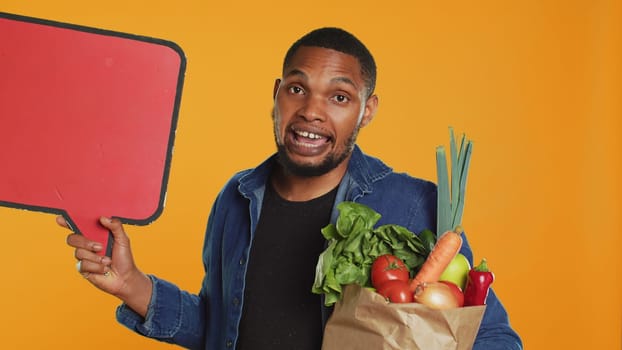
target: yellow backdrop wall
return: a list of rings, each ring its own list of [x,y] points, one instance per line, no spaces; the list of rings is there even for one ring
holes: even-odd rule
[[[378,92],[381,102],[376,119],[360,134],[359,142],[365,151],[383,158],[397,170],[435,181],[434,147],[446,143],[449,124],[475,141],[464,220],[476,260],[486,256],[497,277],[494,287],[509,311],[511,322],[523,338],[527,349],[619,349],[621,345],[621,222],[622,40],[622,6],[620,1],[447,1],[436,4],[428,1],[319,1],[296,3],[281,1],[152,1],[3,0],[0,11],[166,39],[183,47],[188,63],[166,204],[162,217],[147,227],[128,226],[140,268],[172,281],[190,291],[198,291],[202,277],[201,248],[206,219],[216,193],[234,171],[256,165],[274,150],[270,118],[272,83],[279,76],[281,60],[288,45],[308,30],[327,25],[344,27],[359,36],[375,54],[379,68]],[[0,290],[0,347],[8,349],[154,349],[171,347],[133,334],[114,321],[114,309],[118,301],[95,290],[75,272],[72,250],[64,244],[67,232],[56,226],[52,215],[0,207],[2,230],[2,286]]]

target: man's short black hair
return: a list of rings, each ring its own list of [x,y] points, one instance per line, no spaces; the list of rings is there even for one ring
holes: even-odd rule
[[[283,65],[283,70],[289,65],[292,58],[297,51],[301,46],[326,48],[341,52],[355,57],[359,62],[362,72],[361,72],[367,88],[367,97],[371,96],[375,88],[376,78],[376,66],[374,58],[364,44],[352,34],[342,29],[333,27],[327,27],[314,30],[308,33],[295,42],[289,49],[286,54]]]

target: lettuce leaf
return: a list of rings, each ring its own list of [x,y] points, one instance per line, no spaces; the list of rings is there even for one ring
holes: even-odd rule
[[[417,235],[402,226],[391,224],[375,227],[382,216],[372,209],[362,204],[353,202],[343,202],[338,204],[339,216],[334,224],[330,224],[322,229],[322,234],[328,241],[328,246],[320,256],[318,260],[312,292],[325,295],[325,305],[329,306],[340,300],[342,293],[342,286],[349,284],[358,284],[364,287],[371,287],[370,276],[371,266],[376,257],[386,254],[392,254],[403,260],[413,275],[425,260],[429,251]]]

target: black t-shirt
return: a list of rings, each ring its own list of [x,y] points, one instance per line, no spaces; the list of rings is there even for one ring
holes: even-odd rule
[[[321,348],[322,331],[321,302],[320,296],[311,292],[318,257],[325,247],[325,240],[320,230],[329,223],[331,212],[336,194],[336,189],[318,198],[304,202],[293,202],[282,199],[269,184],[266,189],[260,217],[251,248],[247,274],[243,309],[237,346],[238,350],[286,349],[291,350],[317,350]]]

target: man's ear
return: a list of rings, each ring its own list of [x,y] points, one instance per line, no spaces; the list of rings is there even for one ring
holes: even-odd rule
[[[281,79],[276,79],[275,82],[273,90],[273,99],[275,99],[279,89],[281,81]]]
[[[377,95],[371,95],[367,100],[365,104],[364,109],[363,116],[361,120],[360,127],[363,127],[370,123],[375,115],[378,105],[379,101]]]

